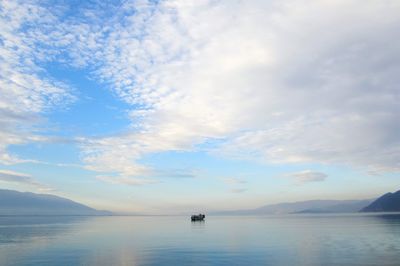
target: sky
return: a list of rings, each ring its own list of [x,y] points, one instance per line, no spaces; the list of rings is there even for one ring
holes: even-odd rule
[[[96,208],[126,213],[166,214],[205,211],[253,208],[272,203],[318,199],[369,199],[399,189],[400,151],[400,2],[396,0],[375,1],[371,0],[279,0],[221,1],[217,0],[125,1],[34,1],[0,0],[0,188],[53,194],[69,198]]]

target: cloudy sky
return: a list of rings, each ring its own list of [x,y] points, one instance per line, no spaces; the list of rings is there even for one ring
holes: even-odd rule
[[[97,208],[128,212],[153,213],[176,213],[184,211],[250,208],[270,203],[315,199],[357,199],[374,197],[386,192],[399,189],[400,149],[400,2],[396,0],[327,0],[175,1],[16,1],[0,0],[0,188],[55,194],[73,199]]]

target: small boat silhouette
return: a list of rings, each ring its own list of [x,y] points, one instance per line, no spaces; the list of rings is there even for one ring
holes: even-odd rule
[[[203,214],[199,214],[197,215],[192,215],[191,217],[191,221],[204,221],[205,215]]]

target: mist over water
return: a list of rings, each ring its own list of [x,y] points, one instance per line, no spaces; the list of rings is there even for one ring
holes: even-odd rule
[[[177,216],[163,217],[0,217],[0,265],[7,265],[225,265],[397,265],[400,258],[400,214],[354,214],[336,215],[300,215],[239,217],[208,216],[204,222],[191,222],[189,217]]]

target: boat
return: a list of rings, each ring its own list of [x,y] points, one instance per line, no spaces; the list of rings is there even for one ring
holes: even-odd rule
[[[192,223],[194,221],[204,221],[205,217],[205,215],[203,214],[199,214],[197,215],[193,215],[192,214],[191,219]]]

